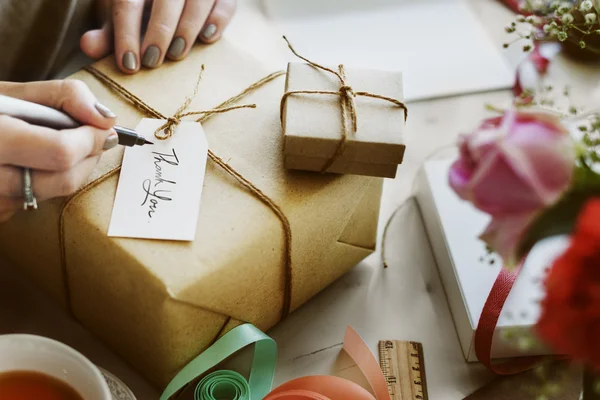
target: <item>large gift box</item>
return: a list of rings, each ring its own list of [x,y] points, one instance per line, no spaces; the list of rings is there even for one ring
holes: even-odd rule
[[[281,76],[257,87],[240,98],[236,104],[257,104],[256,109],[241,109],[211,116],[203,124],[210,148],[224,163],[208,160],[195,241],[174,241],[108,237],[107,233],[119,175],[116,169],[122,160],[123,149],[112,150],[105,155],[89,182],[95,182],[66,204],[63,198],[43,203],[37,211],[19,214],[0,227],[0,244],[3,254],[73,313],[75,317],[158,386],[163,386],[186,364],[223,334],[243,322],[249,322],[266,331],[370,254],[375,248],[382,180],[363,176],[337,176],[285,170],[279,105],[284,89],[285,78]],[[202,64],[206,68],[196,96],[188,110],[208,110],[241,93],[250,85],[271,73],[253,58],[226,41],[194,48],[185,61],[167,63],[159,69],[126,76],[117,71],[111,58],[95,63],[95,68],[108,76],[153,109],[169,118],[192,92]],[[87,83],[101,102],[117,113],[119,125],[134,128],[142,118],[152,116],[86,71],[81,71],[72,76]],[[252,184],[280,208],[282,216],[244,184],[243,179]],[[284,226],[282,215],[289,221],[291,236]],[[285,255],[291,238],[291,260]]]
[[[438,273],[443,285],[463,353],[467,361],[478,361],[475,349],[474,336],[487,299],[502,267],[500,258],[487,250],[485,244],[478,238],[489,221],[489,216],[475,209],[470,203],[463,201],[453,192],[448,183],[448,172],[454,159],[428,160],[421,169],[418,179],[417,199],[436,261]],[[495,359],[533,355],[547,355],[553,352],[540,344],[533,335],[532,329],[540,315],[540,300],[544,297],[543,282],[546,269],[559,254],[567,248],[568,240],[563,237],[555,237],[537,245],[528,256],[501,311],[491,345],[491,358]],[[426,279],[432,279],[436,270],[427,271]]]

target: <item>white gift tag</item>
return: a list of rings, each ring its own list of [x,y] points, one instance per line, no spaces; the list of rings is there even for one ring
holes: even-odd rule
[[[108,236],[189,241],[194,240],[207,161],[208,146],[205,134],[199,122],[183,121],[176,126],[174,135],[166,140],[157,140],[152,134],[166,121],[153,119],[143,119],[136,128],[137,133],[149,139],[154,145],[129,147],[125,151],[109,228]]]

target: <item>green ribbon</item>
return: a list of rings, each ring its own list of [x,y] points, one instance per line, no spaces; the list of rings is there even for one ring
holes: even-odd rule
[[[217,400],[221,399],[242,400],[261,400],[271,391],[277,356],[277,346],[275,341],[251,324],[245,324],[231,330],[181,370],[169,384],[162,394],[159,400],[169,400],[189,384],[232,355],[248,345],[255,344],[254,355],[250,376],[248,381],[237,372],[225,370],[219,370],[205,376],[198,384],[195,391],[195,400]]]
[[[250,396],[251,390],[249,385],[243,376],[233,371],[224,370],[214,372],[202,379],[196,388],[194,396],[194,400],[216,400],[220,399],[243,400],[250,400]]]

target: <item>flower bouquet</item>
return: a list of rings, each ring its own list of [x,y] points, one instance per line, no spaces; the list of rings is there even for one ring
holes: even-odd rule
[[[543,239],[560,235],[568,235],[571,245],[549,268],[545,281],[546,294],[541,304],[542,314],[535,328],[536,338],[587,368],[584,400],[600,398],[600,386],[594,375],[600,377],[600,173],[600,118],[597,114],[575,117],[546,109],[536,109],[530,105],[526,107],[516,106],[491,119],[485,120],[475,132],[459,138],[460,155],[449,171],[449,184],[459,197],[491,216],[491,221],[479,238],[493,251],[503,258],[504,268],[517,269],[532,248]]]
[[[512,23],[505,28],[507,33],[517,36],[513,41],[503,46],[507,47],[516,42],[526,41],[522,49],[527,52],[533,49],[535,45],[546,42],[559,42],[567,55],[583,61],[600,61],[600,5],[597,0],[521,0],[519,7],[520,13]]]

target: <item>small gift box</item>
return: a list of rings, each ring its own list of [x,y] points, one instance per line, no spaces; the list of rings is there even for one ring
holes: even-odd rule
[[[555,237],[539,243],[528,256],[503,305],[501,300],[494,307],[490,307],[497,301],[490,294],[493,290],[499,294],[507,288],[498,284],[502,263],[498,256],[487,251],[485,244],[478,237],[488,223],[490,217],[459,198],[448,184],[448,173],[453,160],[433,160],[425,163],[419,175],[417,199],[436,261],[439,277],[443,285],[465,359],[469,361],[483,361],[477,356],[475,334],[481,320],[480,335],[485,330],[493,333],[493,339],[486,355],[494,359],[534,355],[549,355],[553,352],[540,344],[532,330],[540,315],[539,303],[544,293],[543,280],[546,268],[564,251],[568,244],[568,238]],[[435,271],[427,271],[427,280],[437,279]],[[501,308],[497,324],[489,322]]]
[[[352,69],[346,69],[342,66],[333,68],[318,65],[299,56],[308,63],[289,63],[285,92],[281,105],[281,115],[284,138],[285,167],[291,169],[394,178],[398,164],[402,163],[405,150],[404,133],[407,110],[402,101],[403,95],[402,74],[398,72]]]

